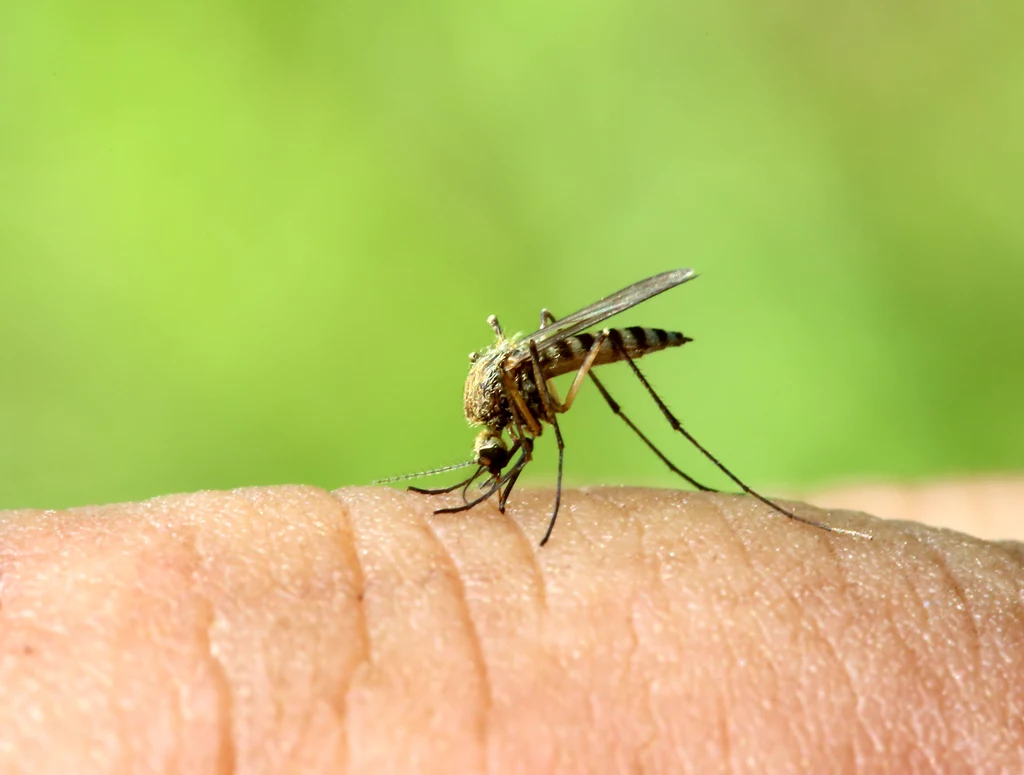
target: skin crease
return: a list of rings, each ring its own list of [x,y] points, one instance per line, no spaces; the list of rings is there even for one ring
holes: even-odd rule
[[[911,522],[884,522],[863,514],[796,506],[804,516],[871,532],[872,542],[834,535],[786,520],[750,498],[660,490],[605,488],[567,492],[551,544],[537,551],[553,495],[547,490],[518,492],[504,517],[489,503],[468,514],[433,516],[430,509],[458,497],[431,498],[383,488],[320,489],[295,486],[170,496],[139,503],[56,512],[20,511],[0,513],[0,766],[4,773],[312,773],[643,772],[649,773],[1024,772],[1024,546],[1010,541],[989,542]]]

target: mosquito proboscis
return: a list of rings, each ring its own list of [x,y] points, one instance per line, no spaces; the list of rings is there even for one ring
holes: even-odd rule
[[[632,422],[595,374],[594,367],[624,360],[671,426],[744,492],[790,519],[830,532],[871,540],[870,534],[822,523],[794,513],[750,488],[688,432],[651,386],[635,362],[645,355],[693,341],[679,332],[644,327],[606,328],[592,334],[586,330],[655,296],[698,277],[692,269],[676,269],[644,279],[559,320],[546,309],[541,311],[540,329],[529,335],[506,337],[496,317],[487,318],[497,341],[481,353],[470,353],[471,366],[464,390],[464,412],[471,425],[483,427],[476,439],[471,461],[407,476],[389,478],[380,482],[421,477],[473,465],[477,469],[467,478],[443,489],[408,488],[412,491],[432,495],[462,490],[463,504],[435,510],[435,514],[464,512],[498,494],[498,509],[503,512],[514,485],[532,458],[535,441],[542,434],[545,423],[553,428],[559,452],[555,500],[549,524],[539,545],[544,546],[551,536],[560,509],[565,446],[556,416],[569,411],[588,376],[611,409],[672,471],[698,490],[716,492],[682,471]],[[564,401],[560,399],[551,380],[559,375],[575,374]],[[480,495],[468,498],[469,487],[485,473]]]

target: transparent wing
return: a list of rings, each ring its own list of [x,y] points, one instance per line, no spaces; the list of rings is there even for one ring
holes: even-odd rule
[[[528,357],[529,353],[527,342],[534,340],[540,350],[565,338],[576,334],[663,292],[679,285],[698,276],[692,269],[677,269],[653,276],[629,286],[555,322],[522,339],[523,343],[511,354],[511,358]]]

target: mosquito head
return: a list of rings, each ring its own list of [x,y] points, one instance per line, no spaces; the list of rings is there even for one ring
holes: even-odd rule
[[[488,428],[479,434],[474,445],[474,455],[476,464],[487,469],[492,475],[498,475],[506,466],[510,457],[508,448],[501,435]]]

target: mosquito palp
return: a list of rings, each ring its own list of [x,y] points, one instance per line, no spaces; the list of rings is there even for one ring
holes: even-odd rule
[[[609,407],[668,468],[698,490],[715,492],[678,468],[629,418],[593,372],[595,367],[624,360],[672,427],[745,493],[795,521],[835,533],[870,539],[866,533],[824,524],[798,515],[754,491],[706,449],[681,424],[650,385],[634,361],[646,355],[693,341],[681,333],[657,328],[603,328],[595,334],[586,331],[613,316],[698,276],[691,269],[679,269],[656,275],[636,283],[559,320],[546,309],[541,310],[540,329],[527,336],[507,337],[494,314],[487,321],[497,339],[486,351],[470,353],[471,365],[464,392],[465,414],[470,424],[483,427],[475,441],[472,461],[423,473],[427,475],[474,465],[478,467],[471,476],[447,488],[432,490],[409,488],[417,493],[442,494],[462,488],[462,505],[437,509],[434,513],[459,513],[471,509],[498,493],[498,509],[504,512],[509,496],[526,465],[532,460],[533,445],[546,423],[554,429],[558,451],[558,469],[554,502],[548,527],[539,545],[544,546],[550,538],[560,509],[565,446],[556,415],[568,412],[589,376]],[[563,374],[575,375],[563,401],[559,398],[551,379]],[[468,488],[485,472],[490,474],[481,484],[482,494],[467,500]],[[417,475],[380,480],[397,481]]]

